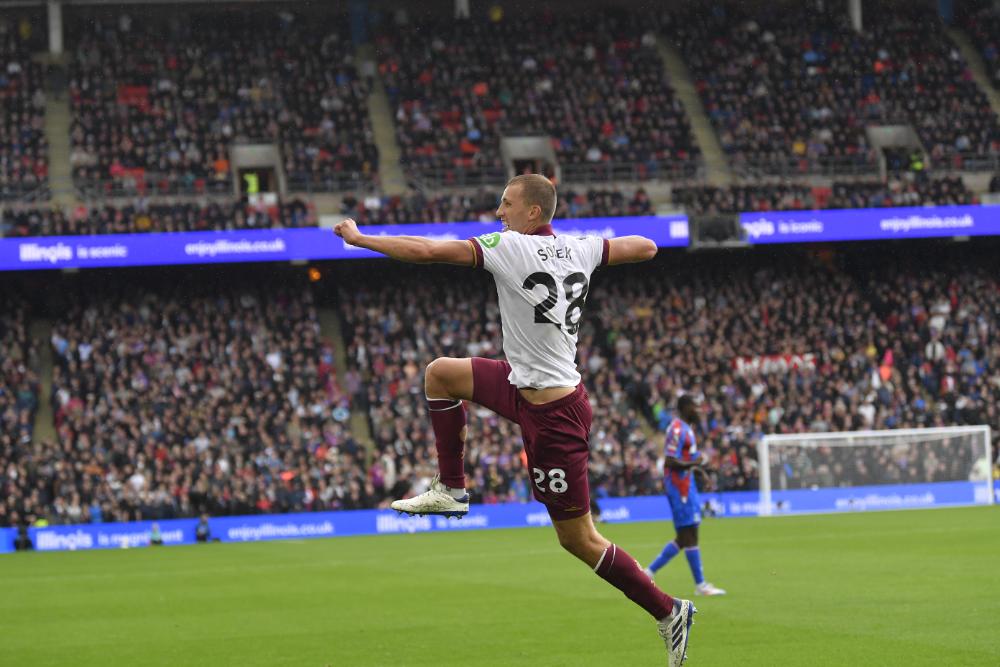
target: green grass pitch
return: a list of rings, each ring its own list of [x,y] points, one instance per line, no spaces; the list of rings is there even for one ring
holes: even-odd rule
[[[316,540],[0,556],[0,665],[160,665],[509,666],[624,667],[665,664],[665,654],[652,622],[643,612],[559,548],[549,528]],[[690,666],[842,666],[1000,665],[1000,509],[965,509],[708,521],[701,530],[705,566],[709,579],[730,591],[727,597],[696,600],[700,609],[689,646]],[[601,530],[645,564],[673,533],[668,523],[601,525]],[[668,591],[689,596],[693,587],[683,556],[661,571],[657,581]]]

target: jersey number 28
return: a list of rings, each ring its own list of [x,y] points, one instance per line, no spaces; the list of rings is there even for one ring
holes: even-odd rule
[[[589,289],[589,285],[586,274],[580,272],[576,272],[567,276],[562,283],[565,297],[569,302],[566,309],[565,320],[565,327],[568,334],[574,335],[578,332],[583,314],[583,309]],[[534,323],[561,325],[548,317],[548,311],[555,307],[558,301],[559,293],[555,278],[550,274],[543,272],[537,272],[528,276],[521,287],[530,291],[539,285],[543,285],[548,291],[547,297],[535,307]]]

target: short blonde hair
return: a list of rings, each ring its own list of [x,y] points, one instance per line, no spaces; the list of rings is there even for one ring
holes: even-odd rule
[[[527,206],[537,205],[541,208],[541,212],[544,224],[550,223],[556,211],[557,196],[554,184],[546,177],[540,174],[525,174],[513,177],[507,184],[507,188],[513,185],[520,185],[523,198]]]

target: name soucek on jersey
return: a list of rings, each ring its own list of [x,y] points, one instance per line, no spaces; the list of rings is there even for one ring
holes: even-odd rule
[[[581,378],[576,366],[577,339],[593,271],[608,262],[609,241],[598,237],[555,236],[547,225],[534,234],[526,235],[511,231],[493,233],[470,239],[476,254],[476,266],[484,268],[494,276],[501,315],[504,353],[512,369],[507,381],[520,388],[544,388],[578,385]]]
[[[664,451],[665,457],[672,457],[682,461],[692,461],[698,459],[701,455],[697,448],[695,435],[691,425],[680,419],[674,419],[667,428]],[[665,485],[672,485],[682,498],[686,498],[691,494],[693,483],[691,470],[673,470],[664,468]]]

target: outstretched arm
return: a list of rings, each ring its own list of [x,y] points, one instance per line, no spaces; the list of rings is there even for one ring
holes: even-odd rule
[[[653,241],[643,236],[634,235],[610,239],[608,250],[608,265],[642,262],[652,259],[657,253],[657,246]]]
[[[334,226],[334,232],[348,244],[381,253],[391,258],[406,262],[419,263],[445,263],[466,266],[475,266],[475,251],[470,241],[451,240],[447,241],[438,241],[416,236],[374,236],[362,234],[358,229],[355,220],[346,219]]]

